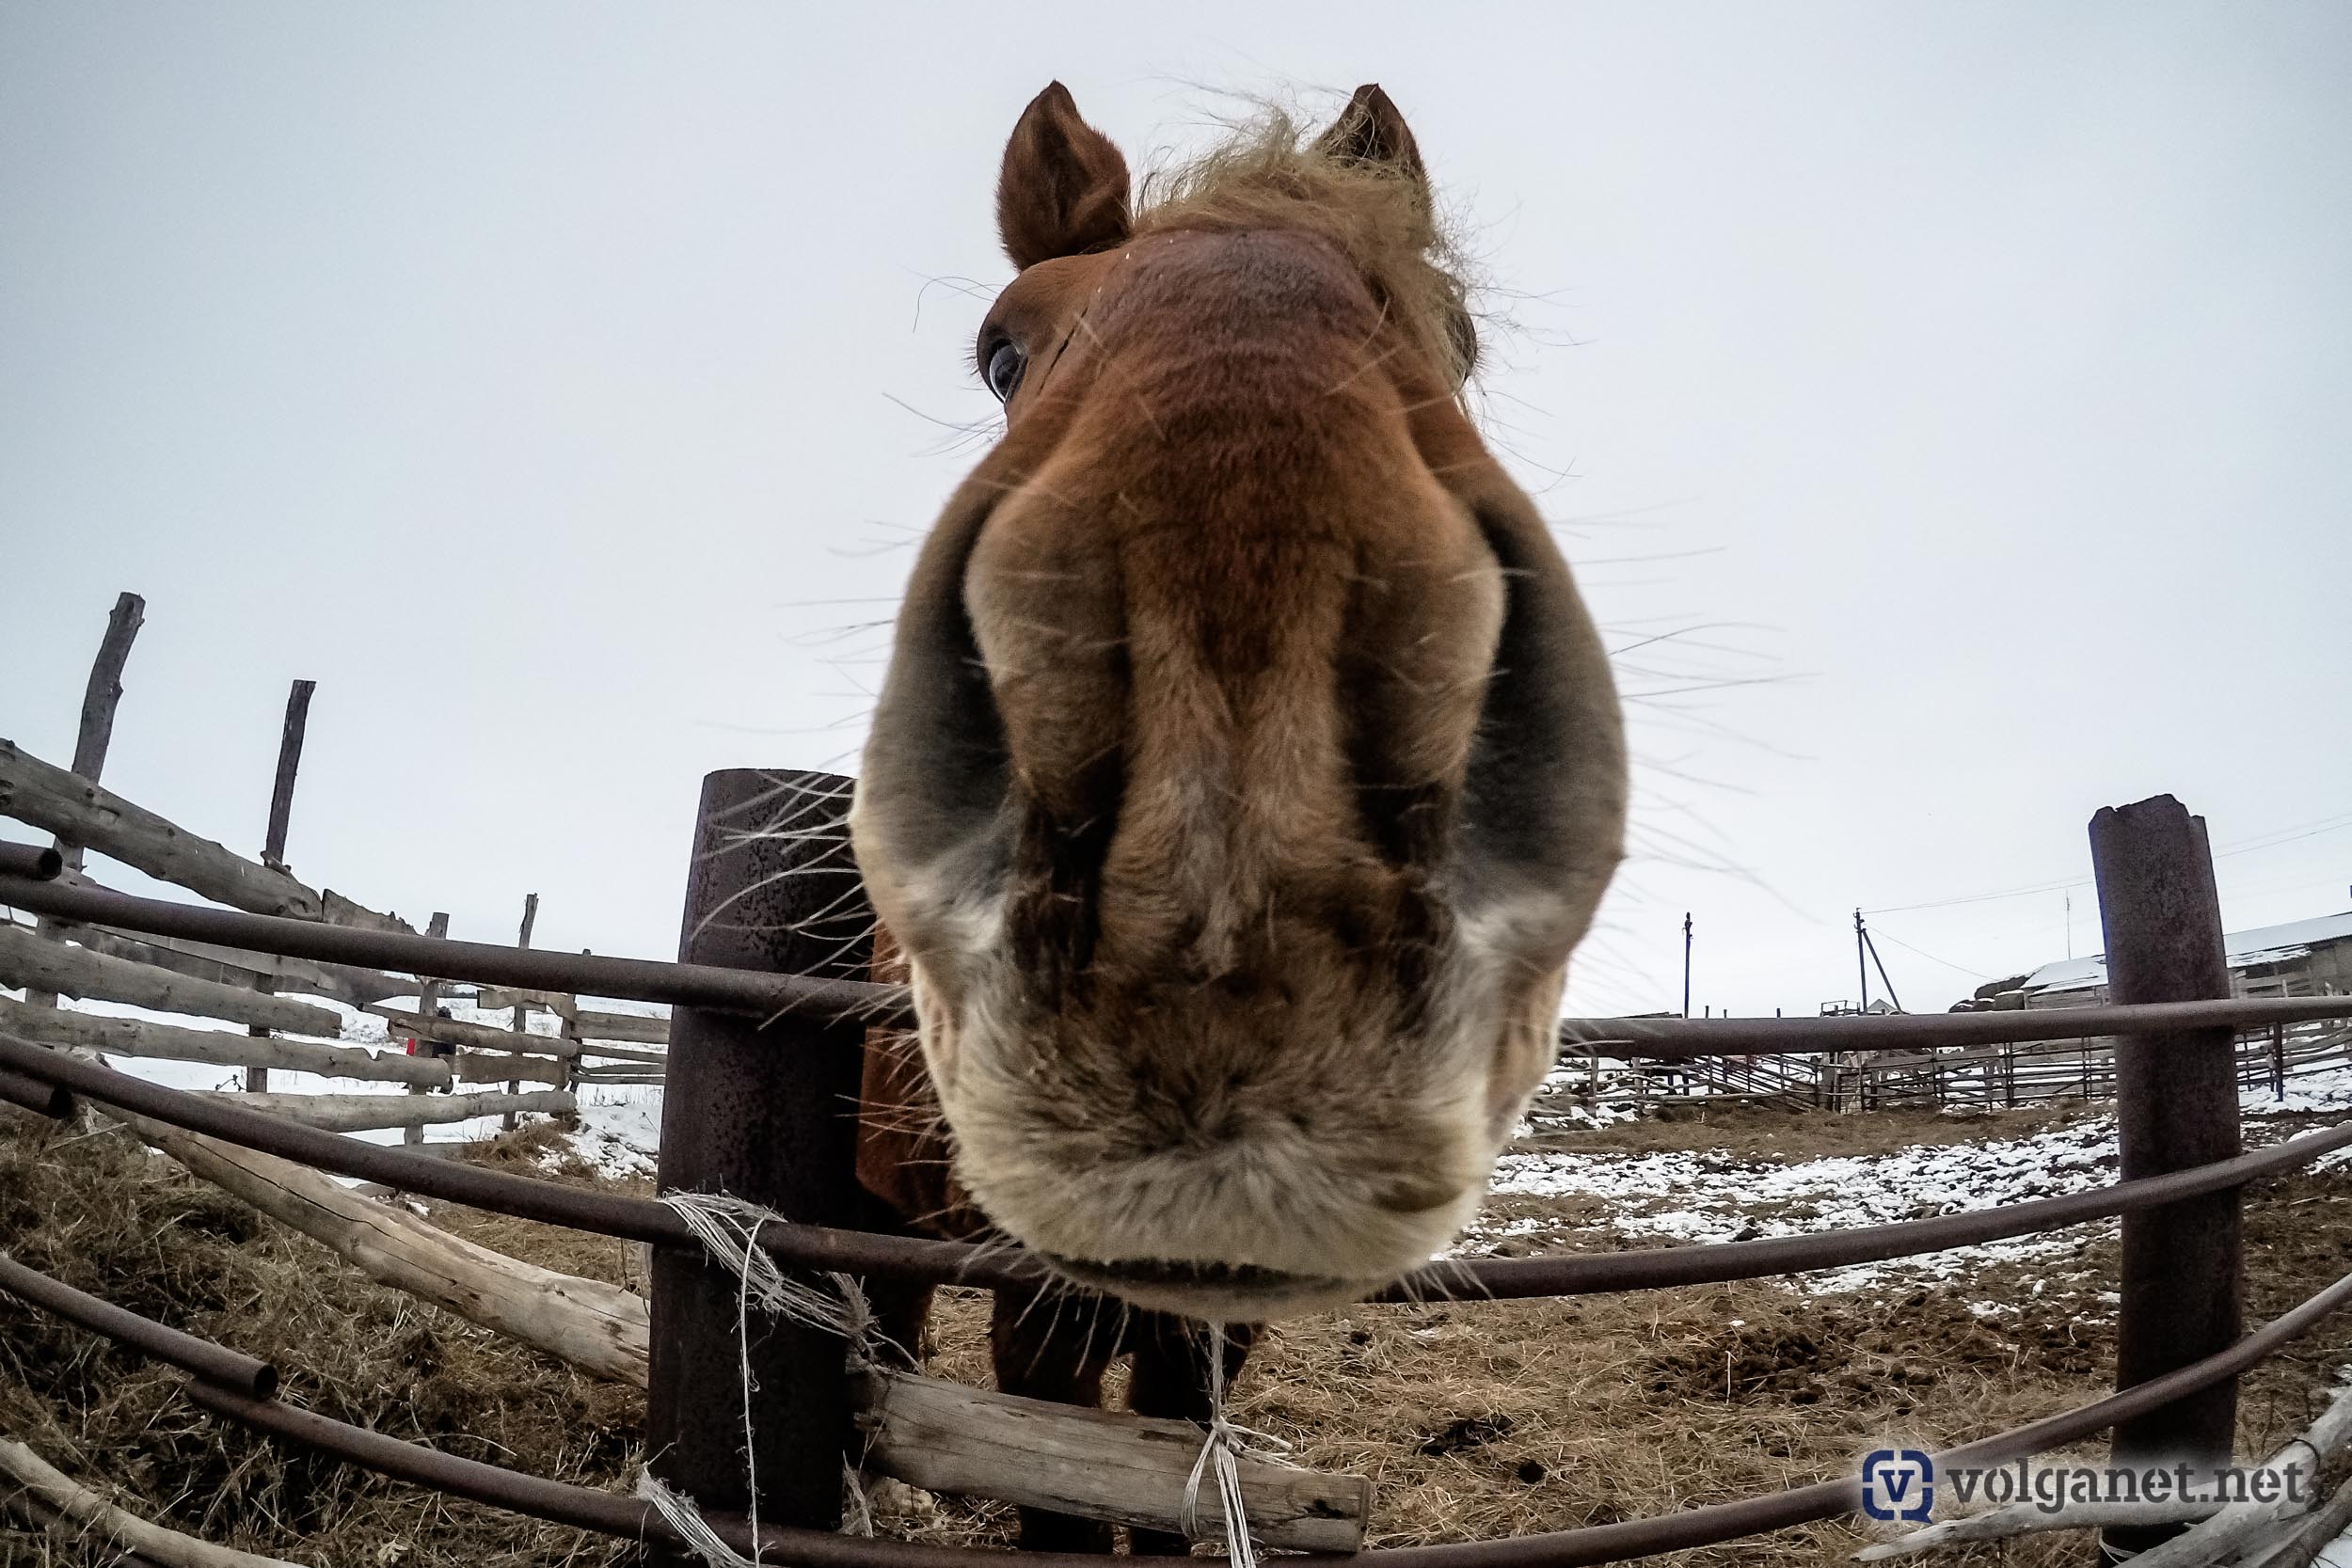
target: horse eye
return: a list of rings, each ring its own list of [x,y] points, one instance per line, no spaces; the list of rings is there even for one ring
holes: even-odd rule
[[[984,379],[990,390],[1002,402],[1009,401],[1020,383],[1026,362],[1025,353],[1012,340],[1002,340],[989,352],[984,368]]]

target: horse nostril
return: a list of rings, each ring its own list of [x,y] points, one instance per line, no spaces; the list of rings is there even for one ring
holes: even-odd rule
[[[1375,1192],[1374,1200],[1376,1206],[1388,1212],[1409,1215],[1427,1212],[1443,1207],[1455,1197],[1456,1190],[1449,1184],[1432,1180],[1417,1180],[1406,1178],[1391,1181]]]

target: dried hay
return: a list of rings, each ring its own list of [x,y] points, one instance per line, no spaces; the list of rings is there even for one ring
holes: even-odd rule
[[[466,1455],[590,1485],[625,1488],[635,1470],[643,1402],[633,1392],[604,1385],[344,1269],[324,1247],[280,1228],[117,1131],[72,1133],[11,1115],[0,1117],[0,1244],[27,1264],[131,1309],[276,1362],[286,1375],[282,1398],[332,1417]],[[0,1295],[0,1428],[77,1480],[147,1518],[227,1545],[343,1568],[498,1568],[622,1561],[624,1544],[427,1494],[208,1417],[177,1395],[180,1374]],[[69,1565],[119,1560],[103,1542],[0,1534],[0,1561]]]
[[[2113,1225],[2088,1227],[2064,1268],[1994,1263],[1950,1286],[1828,1296],[1769,1281],[1562,1301],[1364,1307],[1280,1326],[1265,1339],[1235,1388],[1233,1418],[1295,1443],[1299,1462],[1375,1478],[1375,1544],[1485,1538],[1601,1523],[1824,1479],[1890,1437],[1936,1444],[1979,1435],[2097,1396],[2112,1364]],[[533,1472],[620,1491],[634,1474],[641,1402],[358,1276],[116,1133],[66,1134],[0,1113],[0,1243],[29,1263],[148,1314],[279,1362],[291,1398],[342,1418]],[[620,1561],[627,1547],[393,1484],[213,1421],[174,1397],[172,1374],[0,1299],[0,1428],[148,1517],[222,1543],[320,1564],[425,1568]],[[2249,1317],[2262,1323],[2352,1267],[2351,1181],[2336,1171],[2257,1187],[2249,1210]],[[2262,1453],[2312,1419],[2352,1344],[2347,1317],[2249,1378],[2241,1403],[2241,1453]],[[537,1263],[617,1281],[643,1278],[632,1246],[444,1206],[435,1221]],[[884,1529],[956,1544],[1009,1541],[1011,1510],[885,1488],[877,1513]],[[1869,1117],[1808,1117],[1753,1113],[1754,1125],[1718,1126],[1708,1148],[1753,1139],[1800,1159],[1897,1134]],[[1866,1536],[1839,1523],[1656,1560],[1693,1565],[1844,1562]],[[944,1291],[937,1315],[937,1374],[985,1384],[987,1302],[977,1291]],[[530,1174],[595,1180],[550,1132],[526,1129],[480,1156]],[[1969,1547],[1938,1560],[1956,1564],[2081,1562],[2078,1538]],[[0,1561],[68,1565],[115,1560],[104,1549],[0,1532]],[[1609,1130],[1632,1147],[1679,1147],[1691,1125]],[[1982,1315],[1969,1302],[2016,1305]]]

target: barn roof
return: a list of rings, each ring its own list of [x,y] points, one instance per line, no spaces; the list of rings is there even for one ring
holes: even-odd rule
[[[2233,970],[2259,963],[2282,961],[2308,953],[2312,947],[2352,938],[2352,911],[2225,935],[2227,961]],[[2086,990],[2106,983],[2106,972],[2104,955],[2047,963],[2028,975],[2021,988],[2029,992],[2046,993]]]

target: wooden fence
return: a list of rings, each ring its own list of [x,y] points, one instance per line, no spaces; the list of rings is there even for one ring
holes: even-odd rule
[[[422,1126],[537,1111],[575,1112],[581,1088],[660,1085],[665,1080],[669,1020],[589,1006],[575,993],[463,984],[43,918],[31,926],[0,917],[0,987],[24,988],[24,1003],[0,998],[0,1023],[25,1038],[122,1056],[242,1068],[252,1102],[353,1128],[400,1127],[421,1142]],[[115,607],[86,691],[72,766],[61,768],[0,737],[0,814],[54,834],[71,884],[96,886],[80,868],[92,850],[231,909],[373,930],[412,932],[409,923],[297,879],[285,858],[292,802],[314,682],[292,683],[261,858],[248,859],[111,791],[100,784],[131,646],[144,618],[144,601],[125,593]],[[1978,1109],[2115,1095],[2115,1040],[2084,1041],[1800,1056],[1731,1055],[1675,1061],[1571,1055],[1530,1112],[1538,1138],[1584,1123],[1594,1104],[1669,1105],[1756,1103],[1848,1111],[1903,1105]],[[2236,1042],[2240,1085],[2284,1098],[2298,1079],[2352,1065],[2352,1029],[2314,1022],[2244,1032]],[[405,1085],[408,1095],[340,1096],[355,1104],[298,1106],[299,1096],[268,1095],[272,1069]],[[61,995],[244,1026],[246,1034],[60,1008]],[[431,1043],[416,1056],[354,1042],[351,1009],[380,1019],[389,1037]],[[502,1024],[437,1017],[438,1007],[458,1001],[508,1018]],[[539,903],[528,895],[516,945],[530,947]],[[437,912],[428,928],[444,935],[448,917]]]
[[[287,1162],[656,1247],[649,1303],[500,1259],[393,1210],[343,1201],[313,1231],[373,1272],[518,1338],[646,1386],[648,1470],[686,1499],[617,1498],[351,1427],[271,1398],[275,1369],[0,1261],[0,1288],[192,1372],[186,1395],[207,1410],[415,1483],[667,1549],[687,1538],[682,1517],[735,1552],[847,1568],[937,1568],[940,1548],[841,1535],[844,1465],[893,1465],[914,1483],[1074,1511],[1161,1529],[1180,1511],[1205,1432],[1142,1433],[1136,1418],[1064,1411],[1050,1446],[1051,1407],[902,1379],[879,1388],[851,1371],[840,1326],[781,1318],[755,1340],[742,1333],[742,1287],[675,1207],[353,1143],[79,1063],[0,1030],[0,1064],[40,1115],[68,1115],[41,1085],[89,1099],[270,1213],[308,1215],[331,1185]],[[1721,1076],[1724,1061],[1891,1052],[2030,1040],[2074,1026],[2118,1035],[2119,1180],[2097,1188],[1883,1224],[1688,1246],[1463,1260],[1420,1272],[1375,1299],[1477,1301],[1694,1286],[1911,1257],[2120,1215],[2118,1392],[1932,1456],[1934,1465],[2002,1464],[2114,1429],[2114,1460],[2137,1470],[2228,1461],[2238,1376],[2352,1301],[2352,1274],[2243,1335],[2242,1186],[2352,1147],[2352,1121],[2240,1152],[2241,1028],[2319,1018],[2352,1026],[2352,998],[2229,998],[2203,824],[2169,796],[2098,814],[2090,827],[2104,916],[2115,940],[2115,1006],[2065,1022],[2028,1012],[1820,1020],[1567,1020],[1568,1037],[1602,1041],[1600,1059],[1668,1062]],[[855,1087],[867,1026],[909,1021],[904,990],[809,973],[789,941],[863,969],[818,940],[829,918],[865,927],[869,913],[815,878],[771,879],[776,862],[854,879],[839,846],[841,781],[800,774],[794,787],[833,803],[827,835],[742,832],[743,801],[772,793],[776,775],[723,772],[707,780],[688,894],[685,963],[563,958],[566,977],[677,1005],[678,1071],[666,1104],[662,1179],[670,1193],[724,1193],[774,1211],[753,1243],[781,1268],[1036,1292],[1048,1275],[1018,1249],[865,1231],[841,1087]],[[1646,1558],[1853,1512],[1865,1494],[1853,1476],[1743,1498],[1515,1538],[1361,1552],[1409,1568],[1550,1568]],[[49,912],[446,970],[488,985],[553,974],[502,948],[318,928],[243,914],[194,923],[155,901],[42,893],[30,872],[6,872],[14,895]],[[2334,1534],[2351,1513],[2309,1518],[2222,1512],[2162,1558],[2167,1563],[2309,1560],[2270,1550]],[[1367,1486],[1338,1477],[1291,1481],[1323,1536],[1276,1544],[1347,1551],[1360,1541]],[[700,918],[771,880],[793,891],[792,922],[727,927]],[[1124,1433],[1159,1459],[1140,1488],[1105,1435]],[[750,953],[749,932],[791,932],[766,970],[722,961]],[[2315,1426],[2298,1441],[2323,1465],[2344,1445]],[[750,1428],[756,1446],[762,1522],[749,1526]],[[962,1464],[966,1453],[999,1463],[985,1481]],[[797,1097],[773,1091],[794,1073],[810,1086]],[[1133,1560],[1073,1554],[1063,1565]],[[2211,958],[2193,973],[2173,952]]]
[[[1812,1060],[1772,1056],[1720,1056],[1678,1061],[1616,1060],[1596,1052],[1566,1059],[1530,1109],[1531,1134],[1539,1140],[1587,1124],[1596,1106],[1632,1106],[1644,1109],[1754,1103],[1849,1112],[1905,1106],[1979,1112],[2050,1102],[2106,1101],[2118,1096],[2115,1037],[2094,1037],[2074,1040],[1825,1055]],[[2352,1067],[2352,1026],[2323,1021],[2239,1030],[2233,1044],[2241,1091],[2284,1102],[2303,1080]]]
[[[434,979],[43,918],[28,925],[0,914],[0,987],[24,990],[23,1003],[0,996],[0,1028],[28,1039],[112,1056],[202,1063],[243,1069],[246,1106],[345,1131],[402,1128],[418,1143],[425,1127],[499,1115],[511,1129],[521,1113],[576,1114],[581,1086],[660,1085],[666,1062],[667,1019],[588,1008],[571,993],[444,985]],[[69,885],[98,887],[82,867],[92,851],[234,910],[372,930],[414,933],[409,923],[296,878],[285,858],[292,803],[314,682],[295,680],[289,697],[261,857],[248,859],[102,785],[131,646],[144,620],[145,601],[120,594],[89,676],[72,766],[60,768],[0,737],[0,815],[54,835]],[[406,1086],[406,1094],[269,1093],[272,1069]],[[244,1032],[66,1008],[67,997],[241,1026]],[[353,1038],[360,1014],[381,1019],[389,1039],[420,1041],[417,1053]],[[436,1008],[453,1001],[509,1015],[503,1026],[437,1016]],[[529,946],[539,900],[528,895],[518,945]],[[554,1033],[532,1026],[534,1014],[555,1021]],[[435,914],[434,933],[446,932],[447,915]]]

